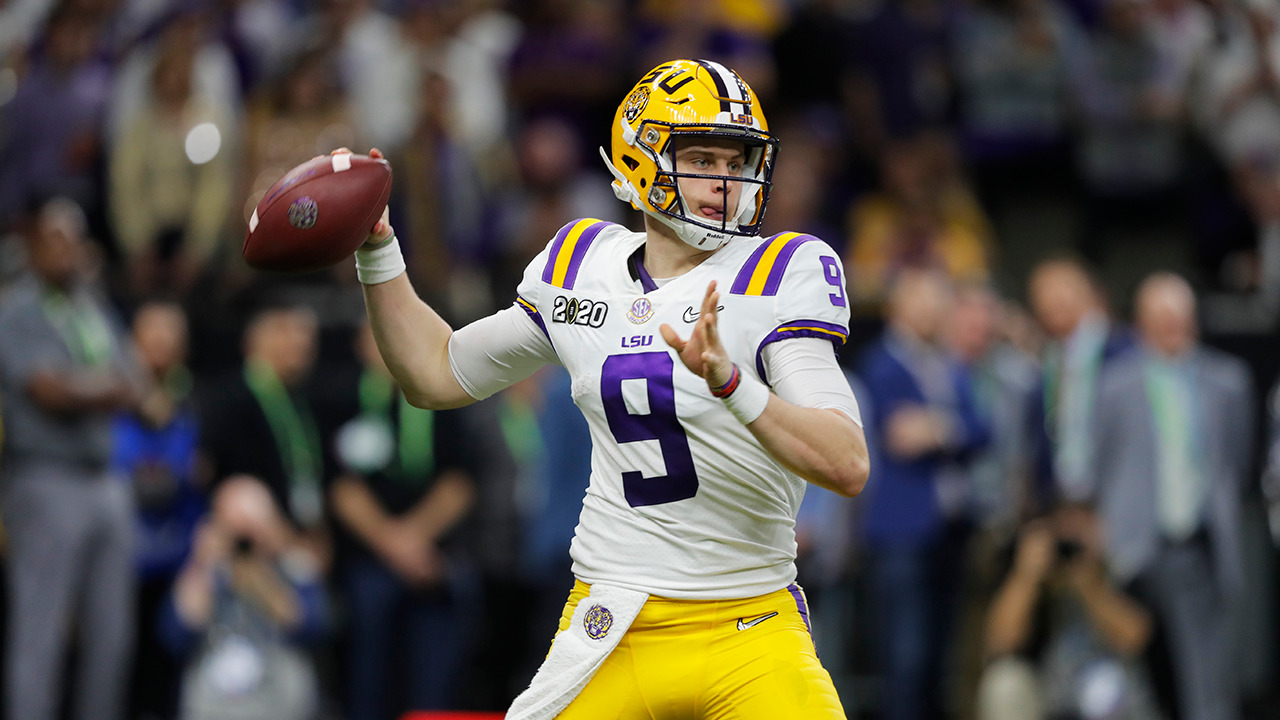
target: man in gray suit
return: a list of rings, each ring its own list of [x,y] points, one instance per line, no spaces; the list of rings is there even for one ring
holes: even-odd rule
[[[78,675],[69,715],[77,720],[113,720],[122,717],[133,630],[133,507],[129,484],[109,471],[112,412],[135,408],[152,419],[161,411],[154,400],[142,404],[144,389],[128,342],[93,283],[86,278],[88,261],[84,219],[80,208],[67,199],[50,200],[36,213],[27,243],[29,274],[0,299],[0,393],[3,397],[4,453],[0,468],[0,502],[7,541],[8,629],[5,651],[8,720],[56,720],[68,637],[78,638]]]
[[[1139,350],[1107,367],[1101,376],[1095,425],[1097,501],[1107,533],[1109,562],[1121,583],[1129,583],[1151,604],[1165,637],[1174,676],[1177,703],[1183,720],[1232,720],[1239,717],[1238,689],[1232,679],[1226,608],[1244,581],[1239,535],[1240,495],[1250,465],[1253,415],[1250,373],[1241,361],[1198,344],[1194,293],[1183,279],[1171,273],[1156,273],[1142,282],[1135,300],[1136,321],[1141,341]]]

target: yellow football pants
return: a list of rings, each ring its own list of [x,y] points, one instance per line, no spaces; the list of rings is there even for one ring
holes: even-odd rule
[[[735,600],[703,601],[650,597],[629,629],[584,690],[558,718],[568,720],[845,720],[845,715],[830,676],[818,661],[808,625],[808,608],[800,587],[796,585],[759,597]],[[560,618],[559,632],[567,630],[576,606],[587,594],[590,586],[577,581]]]

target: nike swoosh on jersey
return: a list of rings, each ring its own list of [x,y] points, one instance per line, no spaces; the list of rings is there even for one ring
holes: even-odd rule
[[[701,313],[700,310],[696,310],[692,307],[687,307],[684,312],[682,320],[687,323],[692,323],[696,322]],[[716,308],[718,313],[724,310],[724,306],[721,305]]]
[[[738,618],[736,626],[738,631],[741,631],[749,629],[765,621],[778,615],[778,611],[774,611],[750,620],[745,620],[742,618]]]

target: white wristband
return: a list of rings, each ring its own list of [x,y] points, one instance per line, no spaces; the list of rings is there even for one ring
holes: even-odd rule
[[[354,251],[358,281],[366,285],[374,285],[388,282],[403,273],[407,268],[396,237],[392,236],[388,241],[381,245],[371,248],[362,247]]]
[[[765,385],[742,372],[737,388],[723,400],[725,406],[735,418],[745,425],[754,422],[765,410],[769,401],[771,392]]]

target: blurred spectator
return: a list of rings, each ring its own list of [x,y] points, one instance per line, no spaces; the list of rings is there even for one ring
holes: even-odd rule
[[[857,140],[862,146],[879,147],[886,141],[914,136],[927,129],[938,127],[948,120],[953,108],[954,92],[949,53],[955,13],[950,3],[939,0],[908,0],[904,2],[876,2],[866,18],[856,24],[850,50],[854,83],[865,83],[874,117],[857,125],[871,131],[871,137]]]
[[[18,83],[9,103],[0,102],[0,232],[4,231],[40,200],[57,195],[66,196],[80,205],[88,215],[95,233],[102,229],[99,221],[104,200],[98,178],[102,156],[102,130],[112,79],[110,66],[95,54],[101,33],[99,23],[93,15],[78,8],[74,0],[60,0],[48,18],[25,73],[7,78]]]
[[[1273,545],[1280,547],[1280,381],[1270,389],[1266,404],[1267,423],[1266,448],[1266,457],[1262,480],[1262,491],[1267,504],[1268,523]]]
[[[454,132],[482,172],[488,190],[492,191],[494,184],[506,176],[512,119],[508,104],[506,80],[508,63],[522,33],[521,23],[496,0],[464,0],[460,2],[426,2],[421,5],[435,8],[447,19],[442,23],[449,31],[449,36],[434,58],[427,58],[438,64],[440,72],[448,79],[451,95],[449,118]],[[426,22],[432,22],[433,16],[427,13]]]
[[[109,145],[114,146],[134,125],[135,117],[152,107],[151,94],[160,58],[180,47],[191,55],[189,83],[192,105],[217,112],[220,147],[225,151],[239,146],[243,90],[240,84],[235,59],[229,48],[216,35],[212,7],[198,1],[173,3],[151,25],[138,44],[130,49],[120,66],[110,102],[106,136]]]
[[[1149,11],[1144,18],[1144,25],[1165,66],[1160,74],[1162,90],[1187,102],[1196,65],[1201,61],[1214,39],[1213,18],[1205,3],[1194,0],[1150,0]],[[1184,106],[1183,112],[1191,109]]]
[[[990,274],[992,259],[992,233],[985,216],[967,187],[958,179],[945,137],[926,133],[888,144],[881,157],[882,191],[859,199],[849,214],[849,241],[844,264],[849,270],[850,293],[856,302],[877,307],[884,299],[890,281],[903,267],[938,268],[960,282],[984,282]]]
[[[1099,374],[1107,364],[1130,349],[1134,343],[1128,331],[1108,318],[1106,304],[1096,280],[1081,262],[1065,256],[1046,259],[1034,268],[1027,283],[1030,305],[1048,340],[1042,361],[1042,377],[1032,401],[1028,427],[1035,445],[1036,482],[1035,499],[1041,509],[1049,507],[1059,498],[1074,501],[1089,499],[1095,490],[1095,479],[1089,473],[1092,457],[1091,429]]]
[[[1200,111],[1199,120],[1225,165],[1233,167],[1258,156],[1275,157],[1280,151],[1280,37],[1277,31],[1278,9],[1274,3],[1249,1],[1234,3],[1220,3],[1217,21],[1220,40],[1210,48],[1199,73],[1199,99],[1193,106]]]
[[[584,491],[590,468],[577,464],[582,454],[561,445],[563,466],[547,456],[546,439],[576,430],[578,425],[564,422],[561,428],[549,428],[545,414],[547,371],[540,371],[475,407],[468,423],[483,456],[479,471],[483,472],[469,530],[475,537],[481,568],[483,603],[476,615],[484,618],[470,642],[472,652],[464,686],[464,707],[500,713],[525,688],[545,653],[546,638],[552,633],[564,598],[560,592],[559,604],[543,604],[542,585],[563,581],[569,568],[568,543],[553,545],[552,556],[545,558],[533,550],[534,536],[532,529],[544,500],[549,503],[566,502],[572,507],[569,534],[576,523],[578,494],[548,499],[543,493],[563,486]],[[548,464],[558,467],[560,474],[541,478],[542,468]],[[544,509],[560,518],[565,506]],[[543,488],[544,481],[555,483],[557,487]]]
[[[242,94],[248,97],[285,71],[299,50],[287,42],[282,42],[282,38],[288,38],[294,26],[302,20],[308,8],[300,4],[270,0],[218,0],[214,31],[231,54],[235,62]]]
[[[970,489],[964,469],[970,455],[989,441],[989,426],[977,413],[968,372],[948,354],[942,344],[953,290],[949,280],[938,270],[906,268],[899,272],[890,293],[885,334],[863,356],[859,374],[866,384],[872,410],[869,416],[869,444],[878,481],[867,487],[864,524],[875,641],[885,679],[882,717],[886,720],[916,720],[939,717],[944,659],[948,657],[959,570],[965,550],[963,514]]]
[[[326,473],[321,439],[304,386],[314,362],[317,345],[317,318],[313,312],[301,306],[266,306],[254,314],[243,333],[243,367],[208,390],[201,404],[202,450],[215,481],[233,474],[251,474],[267,486],[282,512],[295,528],[304,530],[322,559],[327,557],[322,528],[324,497],[321,485]]]
[[[524,575],[534,584],[539,614],[532,623],[539,631],[534,643],[534,652],[539,654],[547,636],[555,632],[554,624],[563,605],[563,588],[572,576],[569,549],[578,520],[580,502],[586,490],[591,472],[591,451],[587,423],[571,398],[569,374],[559,369],[551,369],[537,375],[541,398],[535,421],[543,448],[527,471],[528,482],[522,492],[527,528],[520,555]],[[540,657],[527,668],[531,673],[541,661]]]
[[[1028,522],[1020,531],[988,614],[985,643],[989,660],[979,691],[978,720],[1154,720],[1160,717],[1141,658],[1153,634],[1154,620],[1145,607],[1112,584],[1104,558],[1103,537],[1096,514],[1088,506],[1067,504],[1059,507],[1049,516]]]
[[[949,346],[959,361],[967,367],[973,387],[976,404],[981,414],[991,420],[992,442],[974,456],[969,468],[973,486],[973,509],[978,525],[999,534],[1013,530],[1030,509],[1031,477],[1031,453],[1025,426],[1030,401],[1037,382],[1038,369],[1035,359],[1008,340],[1006,327],[1009,315],[1005,302],[989,285],[969,284],[958,287],[949,323]]]
[[[193,379],[184,364],[187,351],[187,321],[180,305],[150,301],[136,311],[133,323],[133,337],[143,369],[162,391],[153,402],[158,408],[148,417],[138,412],[117,414],[113,428],[115,440],[113,467],[130,480],[136,508],[135,516],[138,638],[131,689],[132,717],[170,718],[175,715],[180,674],[156,634],[158,612],[191,548],[195,527],[206,508],[197,466],[198,422],[190,400]]]
[[[370,0],[320,0],[316,14],[294,28],[293,47],[332,47],[336,53],[339,84],[346,89],[348,106],[361,144],[378,147],[392,158],[411,134],[417,115],[415,54],[398,19],[380,9]]]
[[[513,113],[526,125],[551,114],[570,125],[576,156],[588,151],[594,159],[596,146],[607,146],[616,102],[627,90],[619,80],[632,74],[626,65],[629,42],[636,32],[625,33],[624,3],[619,0],[538,0],[523,6],[524,32],[511,55],[508,71],[508,91]],[[688,8],[695,15],[704,3],[698,3]]]
[[[1152,230],[1156,222],[1177,232],[1186,226],[1178,213],[1183,207],[1176,195],[1183,165],[1181,120],[1186,109],[1185,82],[1173,77],[1175,62],[1158,44],[1149,24],[1152,13],[1146,0],[1104,0],[1101,26],[1085,39],[1086,49],[1072,67],[1072,81],[1081,119],[1076,155],[1088,197],[1088,221],[1083,229],[1082,250],[1092,258],[1100,258],[1106,245],[1115,241],[1114,231]]]
[[[332,147],[351,147],[356,141],[356,132],[345,97],[345,89],[336,82],[336,61],[331,50],[322,47],[301,51],[289,64],[256,98],[250,108],[246,140],[245,177],[249,185],[243,214],[247,218],[269,187],[295,166],[317,155],[326,154]]]
[[[111,470],[111,413],[138,407],[145,386],[133,362],[132,348],[88,274],[84,215],[75,203],[61,198],[45,203],[35,216],[27,244],[31,274],[5,295],[0,323],[0,393],[4,398],[3,518],[6,537],[8,608],[6,660],[7,716],[12,720],[56,720],[69,638],[75,638],[79,660],[69,716],[78,720],[121,718],[133,635],[133,504],[128,485]]]
[[[1006,243],[1024,242],[1022,237],[1007,237],[1012,225],[1009,218],[1042,211],[1038,206],[1047,196],[1053,203],[1063,203],[1062,192],[1070,187],[1070,166],[1067,151],[1068,134],[1067,75],[1070,60],[1081,51],[1080,31],[1063,7],[1053,0],[977,0],[971,4],[959,6],[954,33],[951,64],[956,76],[960,135],[982,201]],[[1024,240],[1043,244],[1043,237],[1029,237]]]
[[[1247,368],[1240,360],[1200,345],[1197,338],[1195,294],[1181,277],[1159,272],[1143,281],[1135,298],[1135,316],[1141,342],[1138,350],[1102,370],[1093,429],[1096,450],[1092,467],[1098,483],[1098,506],[1107,539],[1108,565],[1121,583],[1134,583],[1136,591],[1153,610],[1170,655],[1178,716],[1184,720],[1229,720],[1240,717],[1239,691],[1232,653],[1227,610],[1243,585],[1240,496],[1251,466],[1254,416],[1252,382]]]
[[[594,160],[586,167],[573,129],[566,121],[553,117],[545,117],[525,124],[516,141],[517,158],[521,182],[499,201],[502,211],[499,229],[507,244],[502,264],[494,281],[494,287],[505,287],[503,277],[518,278],[524,266],[545,244],[546,238],[554,236],[565,217],[589,217],[618,222],[622,221],[620,206],[611,192],[610,180],[594,161],[598,154],[589,155]]]
[[[173,33],[157,49],[149,93],[112,148],[110,182],[112,220],[125,266],[128,292],[135,297],[146,297],[159,292],[185,298],[205,274],[221,248],[229,211],[236,168],[234,151],[224,145],[232,120],[222,108],[207,104],[207,98],[193,92],[195,48],[181,43],[186,36]]]
[[[1280,282],[1280,152],[1280,54],[1280,10],[1273,2],[1214,2],[1217,40],[1209,49],[1198,69],[1195,101],[1196,119],[1226,171],[1226,178],[1216,178],[1218,186],[1205,189],[1210,199],[1223,200],[1213,193],[1230,183],[1252,226],[1233,238],[1224,232],[1202,233],[1201,251],[1211,263],[1221,263],[1221,278],[1230,290],[1261,290],[1267,303],[1264,325],[1273,325],[1279,300],[1271,290]]]
[[[842,158],[837,150],[839,144],[838,129],[815,118],[807,122],[798,121],[778,131],[778,136],[788,138],[787,151],[781,155],[774,171],[772,193],[762,235],[767,236],[779,232],[795,231],[810,234],[834,245],[842,242],[841,226],[844,204],[840,176]]]
[[[778,0],[708,0],[704,2],[690,3],[673,0],[640,0],[635,11],[637,25],[632,35],[637,39],[637,64],[645,69],[674,58],[712,58],[736,70],[761,98],[772,98],[777,83],[769,39],[783,26],[783,3]]]
[[[347,606],[347,717],[353,720],[389,720],[409,710],[454,709],[472,623],[467,620],[477,606],[474,563],[456,530],[473,508],[483,452],[463,422],[464,410],[434,412],[413,407],[402,396],[377,350],[371,329],[366,323],[355,337],[360,373],[328,383],[334,393],[332,449],[340,472],[330,491],[333,514],[342,530],[339,547],[339,583]]]
[[[960,709],[962,719],[973,706],[983,659],[982,634],[999,569],[998,555],[1031,507],[1031,452],[1025,426],[1031,395],[1039,377],[1035,357],[1009,339],[1016,331],[1017,312],[987,284],[965,284],[957,289],[947,336],[949,348],[970,373],[977,409],[991,424],[991,443],[974,454],[969,469],[973,492],[968,508],[976,530],[965,561],[965,576],[959,605],[952,707]]]
[[[319,693],[314,668],[301,648],[322,638],[327,624],[327,609],[322,582],[309,553],[294,546],[291,532],[266,487],[251,476],[238,475],[225,479],[213,496],[210,515],[197,531],[193,553],[179,574],[160,618],[160,632],[169,650],[185,661],[180,714],[184,720],[222,720],[228,718],[279,718],[283,720],[308,720],[318,713]]]
[[[417,124],[400,157],[398,168],[407,188],[404,192],[408,223],[403,224],[411,268],[410,276],[423,287],[446,295],[442,304],[462,323],[493,312],[485,267],[497,253],[490,239],[492,232],[490,207],[480,171],[459,133],[453,109],[454,90],[445,74],[429,69],[423,72],[419,94],[423,104]]]

